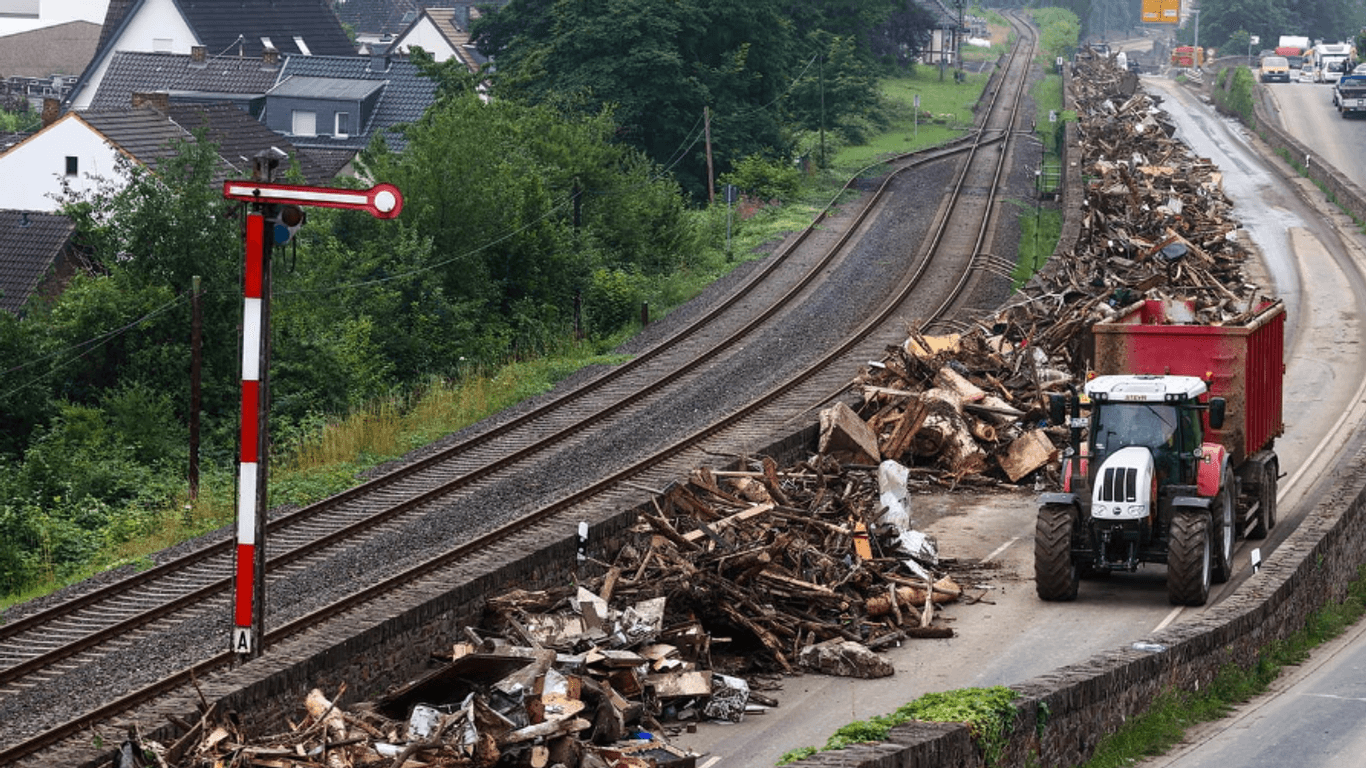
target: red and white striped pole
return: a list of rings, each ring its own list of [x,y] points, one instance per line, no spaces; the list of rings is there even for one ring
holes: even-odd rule
[[[261,465],[262,362],[265,345],[266,220],[261,212],[252,212],[246,216],[246,232],[242,358],[241,441],[238,486],[237,537],[233,646],[235,654],[258,655],[262,607],[256,599],[258,555],[264,554],[264,543],[257,538],[262,523],[259,493],[262,489]]]
[[[268,473],[268,376],[270,353],[270,257],[273,242],[285,242],[292,229],[278,239],[267,218],[283,219],[287,229],[302,224],[302,216],[292,223],[280,213],[279,206],[312,206],[365,211],[382,220],[398,217],[403,205],[402,193],[392,184],[380,183],[367,190],[313,187],[273,183],[268,180],[276,159],[257,156],[253,181],[224,181],[223,197],[253,204],[257,209],[246,216],[246,236],[242,364],[241,441],[238,496],[234,620],[231,650],[240,655],[260,656],[264,635],[265,591],[265,519]]]

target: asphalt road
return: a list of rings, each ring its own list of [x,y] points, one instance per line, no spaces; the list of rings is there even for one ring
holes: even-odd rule
[[[1226,170],[1225,190],[1237,203],[1249,232],[1262,248],[1273,282],[1287,301],[1295,327],[1287,344],[1295,349],[1285,376],[1287,436],[1277,443],[1284,469],[1300,482],[1282,484],[1282,498],[1315,494],[1307,487],[1313,470],[1326,466],[1334,455],[1360,448],[1353,428],[1361,419],[1363,267],[1366,257],[1358,227],[1328,204],[1317,187],[1299,177],[1287,177],[1265,165],[1256,150],[1260,143],[1171,81],[1145,78],[1146,86],[1169,97],[1168,108],[1179,124],[1179,135]],[[1359,624],[1338,640],[1315,651],[1307,663],[1287,671],[1270,692],[1241,707],[1234,716],[1193,729],[1182,744],[1168,754],[1137,763],[1148,768],[1296,766],[1300,768],[1360,765],[1366,752],[1366,624]],[[1360,183],[1366,172],[1359,148],[1366,137],[1366,121],[1342,121],[1326,99],[1326,87],[1296,84],[1271,86],[1288,128]],[[1319,433],[1330,437],[1320,444],[1312,438]]]
[[[1032,556],[1037,494],[1021,492],[995,495],[943,494],[917,496],[913,503],[914,524],[939,540],[941,556],[986,562],[974,585],[984,600],[947,608],[953,639],[912,641],[887,655],[897,669],[894,677],[870,681],[810,675],[786,679],[775,693],[781,707],[734,725],[701,724],[696,733],[671,736],[671,743],[702,753],[700,768],[769,768],[791,748],[822,745],[834,730],[849,722],[887,713],[927,692],[1019,683],[1102,652],[1129,645],[1161,627],[1197,615],[1199,610],[1168,605],[1163,568],[1151,565],[1136,574],[1085,582],[1075,603],[1042,603],[1034,593]],[[1343,404],[1361,403],[1366,372],[1359,346],[1366,289],[1356,265],[1364,252],[1360,243],[1340,238],[1330,210],[1312,185],[1288,181],[1269,171],[1243,131],[1218,117],[1167,81],[1143,80],[1164,94],[1186,140],[1225,171],[1224,185],[1266,265],[1260,281],[1288,301],[1285,435],[1276,445],[1282,458],[1281,525],[1261,547],[1264,558],[1306,512],[1316,471],[1347,446],[1360,415]],[[1236,563],[1241,576],[1212,590],[1212,602],[1236,587],[1250,573],[1248,544],[1240,542]]]

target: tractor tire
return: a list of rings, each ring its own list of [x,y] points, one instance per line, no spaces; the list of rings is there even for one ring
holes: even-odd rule
[[[1236,520],[1237,485],[1232,471],[1226,467],[1223,473],[1220,490],[1215,496],[1211,509],[1213,528],[1211,532],[1211,538],[1213,545],[1211,575],[1213,583],[1226,583],[1232,577],[1233,567],[1233,551],[1237,535]]]
[[[1077,599],[1079,585],[1078,568],[1072,558],[1071,547],[1076,521],[1075,509],[1069,505],[1049,504],[1040,509],[1036,523],[1035,554],[1036,589],[1039,597],[1046,601],[1069,601]]]
[[[1169,601],[1175,605],[1199,606],[1205,604],[1208,598],[1211,579],[1212,543],[1210,539],[1210,517],[1203,512],[1183,511],[1173,515],[1169,536],[1168,567],[1167,581]]]
[[[1278,466],[1275,461],[1270,461],[1262,468],[1261,479],[1259,484],[1257,501],[1259,505],[1259,511],[1255,521],[1248,533],[1248,538],[1260,540],[1266,538],[1277,523],[1277,511],[1276,502],[1278,479]]]

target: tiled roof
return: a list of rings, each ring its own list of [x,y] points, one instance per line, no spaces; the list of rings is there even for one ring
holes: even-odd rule
[[[198,0],[178,0],[178,6],[211,55],[239,50],[239,35],[242,55],[259,58],[263,50],[262,38],[268,38],[282,55],[298,53],[325,56],[355,55],[355,48],[326,0]],[[308,51],[303,51],[296,43],[296,38],[301,38]]]
[[[68,217],[41,212],[0,210],[0,310],[18,314],[46,276],[53,270],[66,247],[75,228],[74,224]]]
[[[313,55],[353,55],[355,49],[327,0],[177,0],[173,0],[210,55],[239,51],[246,57],[259,58],[263,49],[262,37],[268,37],[280,54],[303,53],[293,39],[300,36]],[[111,0],[98,48],[102,52],[128,13],[143,4],[145,0]]]
[[[0,75],[7,77],[47,77],[55,74],[80,75],[94,55],[101,30],[99,25],[84,21],[73,21],[21,33],[0,37]]]
[[[438,1],[420,3],[415,0],[339,0],[335,6],[336,13],[342,22],[349,25],[357,35],[375,36],[398,34],[416,19],[423,5],[438,6],[448,5],[451,3]]]
[[[280,81],[293,77],[383,81],[385,86],[374,113],[362,133],[342,138],[327,136],[305,137],[295,136],[290,138],[299,148],[338,149],[360,150],[366,146],[377,131],[399,124],[416,122],[434,99],[436,84],[420,74],[416,66],[406,59],[390,58],[388,69],[372,71],[370,57],[349,57],[291,56],[286,60]],[[402,137],[390,132],[385,138],[391,148],[401,150],[407,143]]]
[[[156,109],[144,107],[82,112],[78,116],[115,145],[143,164],[154,169],[159,160],[174,156],[176,142],[192,140],[193,136]]]
[[[110,0],[106,12],[105,19],[97,45],[97,51],[103,50],[114,34],[119,29],[124,17],[130,8],[142,0]]]
[[[478,19],[480,13],[474,8],[461,9],[453,8],[424,8],[424,14],[441,35],[446,39],[462,62],[472,71],[477,71],[481,65],[488,62],[488,58],[480,54],[471,44],[467,21]],[[420,22],[419,18],[399,36],[401,38]]]
[[[177,124],[191,133],[202,127],[207,129],[206,139],[218,145],[220,155],[242,175],[248,175],[253,167],[253,158],[263,151],[275,148],[299,160],[300,168],[307,184],[322,185],[336,176],[335,171],[302,154],[284,137],[274,132],[244,112],[228,103],[212,104],[171,104],[166,113]]]
[[[203,62],[194,62],[189,54],[156,53],[123,51],[115,53],[90,107],[95,110],[117,109],[130,105],[132,93],[153,92],[168,92],[172,101],[209,103],[227,100],[244,102],[260,97],[274,85],[280,72],[280,65],[268,65],[262,59],[231,56],[210,57]]]

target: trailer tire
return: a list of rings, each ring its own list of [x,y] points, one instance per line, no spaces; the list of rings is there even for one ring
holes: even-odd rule
[[[1210,535],[1213,546],[1211,576],[1213,583],[1226,583],[1232,577],[1234,544],[1237,536],[1236,505],[1238,495],[1235,477],[1229,468],[1225,467],[1219,492],[1215,496],[1211,509],[1211,522],[1213,526]]]
[[[1202,511],[1189,510],[1176,513],[1172,519],[1169,536],[1168,565],[1167,581],[1169,601],[1175,605],[1200,606],[1207,602],[1211,579],[1212,544],[1210,534],[1210,516]]]
[[[1069,601],[1077,599],[1079,585],[1079,571],[1071,556],[1072,541],[1076,524],[1076,515],[1073,507],[1060,504],[1047,504],[1040,509],[1036,523],[1035,560],[1036,590],[1040,598],[1046,601]]]
[[[1278,464],[1274,461],[1269,461],[1262,467],[1257,500],[1259,507],[1259,511],[1253,525],[1248,533],[1248,538],[1260,540],[1266,538],[1277,523],[1277,511],[1276,502],[1278,479]]]

